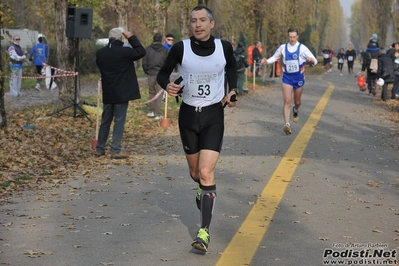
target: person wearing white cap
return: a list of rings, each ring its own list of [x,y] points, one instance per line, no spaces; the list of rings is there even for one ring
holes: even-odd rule
[[[105,156],[106,145],[112,121],[114,122],[111,147],[111,159],[123,159],[128,157],[126,154],[121,152],[121,145],[128,106],[129,101],[141,98],[139,87],[134,65],[134,61],[141,59],[146,53],[145,49],[135,35],[120,27],[109,30],[109,44],[96,52],[96,63],[101,73],[102,94],[103,102],[103,110],[101,123],[98,134],[98,142],[96,147],[95,156]],[[124,46],[123,37],[127,39],[130,45],[129,47]]]
[[[15,96],[21,96],[21,79],[22,73],[23,61],[26,57],[20,45],[20,36],[16,35],[14,36],[13,37],[13,42],[9,48],[8,47],[8,51],[10,56],[10,60],[9,66],[11,70],[10,85],[10,95]]]

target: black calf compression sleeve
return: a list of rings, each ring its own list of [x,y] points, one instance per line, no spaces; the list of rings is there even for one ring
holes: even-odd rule
[[[214,186],[202,186],[201,201],[201,228],[207,228],[209,229],[212,217],[217,195],[216,192],[216,185],[212,185]]]

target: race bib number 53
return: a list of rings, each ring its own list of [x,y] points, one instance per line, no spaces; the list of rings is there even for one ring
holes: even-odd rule
[[[203,99],[204,100],[209,100],[209,101],[214,99],[218,93],[218,74],[216,73],[210,73],[208,74],[190,74],[189,82],[188,87],[189,85],[189,93],[190,97]]]

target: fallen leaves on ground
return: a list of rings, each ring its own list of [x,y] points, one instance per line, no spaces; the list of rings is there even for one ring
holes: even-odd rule
[[[64,182],[71,177],[82,177],[91,178],[118,164],[133,165],[145,162],[141,159],[134,159],[135,155],[140,156],[147,154],[171,153],[168,151],[163,151],[161,147],[173,148],[179,139],[165,135],[177,135],[176,118],[169,128],[161,128],[160,122],[146,117],[143,106],[135,103],[129,110],[124,133],[124,138],[122,143],[123,151],[129,154],[129,158],[124,160],[111,160],[109,156],[109,143],[108,146],[107,155],[99,158],[95,157],[90,143],[96,136],[95,127],[96,129],[95,117],[90,121],[77,110],[77,116],[73,117],[73,108],[48,116],[46,115],[54,111],[53,105],[36,107],[32,109],[17,111],[8,115],[8,127],[0,132],[0,145],[1,149],[0,160],[0,203],[4,203],[5,199],[24,190],[44,189],[50,187],[55,187]],[[32,125],[35,129],[24,129],[23,125]],[[111,141],[112,127],[109,140]]]

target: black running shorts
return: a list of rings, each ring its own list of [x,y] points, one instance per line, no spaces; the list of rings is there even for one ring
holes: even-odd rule
[[[222,145],[224,130],[224,111],[221,103],[213,104],[213,105],[200,108],[188,105],[183,102],[180,108],[179,115],[179,129],[183,148],[186,154],[194,154],[205,149],[220,152]]]

